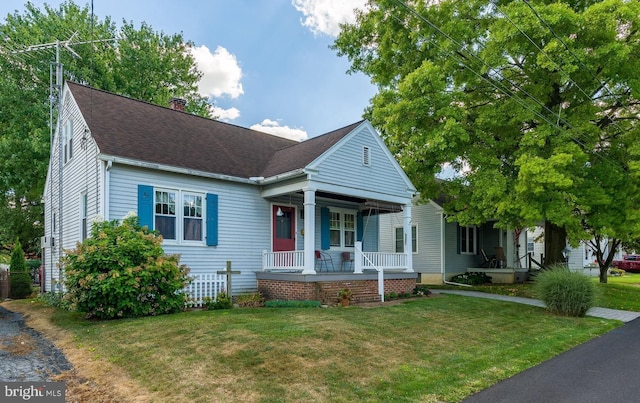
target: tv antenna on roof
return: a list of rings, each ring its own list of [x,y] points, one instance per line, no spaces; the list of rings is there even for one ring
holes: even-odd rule
[[[9,53],[13,54],[17,54],[34,52],[51,49],[55,49],[55,62],[50,62],[49,113],[50,145],[50,158],[53,158],[54,116],[54,112],[57,108],[58,125],[61,125],[60,118],[62,115],[62,106],[61,97],[63,81],[63,65],[60,60],[60,50],[65,49],[75,57],[81,60],[81,56],[70,46],[114,41],[116,39],[104,39],[73,42],[79,31],[75,31],[67,40],[63,41],[57,40],[53,42],[31,45],[23,49],[14,50]],[[59,249],[58,256],[60,257],[63,249],[62,234],[63,213],[62,182],[62,146],[63,141],[59,130],[58,148],[59,150],[58,173],[58,209],[57,220],[54,213],[51,214],[52,228],[56,226],[52,221],[58,221],[58,236],[55,243]],[[50,251],[51,267],[51,278],[53,281],[53,250]],[[52,191],[53,193],[53,180],[50,181],[51,191],[51,202],[53,202]],[[53,291],[53,283],[51,283],[51,291]],[[45,274],[45,289],[46,287],[46,272]],[[53,237],[53,229],[51,235]]]

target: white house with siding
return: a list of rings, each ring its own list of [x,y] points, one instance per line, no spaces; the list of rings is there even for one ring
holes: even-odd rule
[[[242,273],[233,277],[233,293],[257,290],[257,273],[286,273],[307,278],[329,272],[334,276],[345,273],[366,276],[369,270],[402,272],[414,279],[412,255],[403,252],[383,251],[379,248],[379,221],[389,211],[401,211],[403,229],[410,229],[413,199],[416,190],[368,121],[361,121],[303,142],[298,142],[185,113],[179,107],[164,108],[67,81],[63,90],[61,111],[53,142],[45,191],[45,233],[43,238],[44,290],[55,289],[65,270],[58,265],[59,257],[89,235],[94,220],[121,219],[130,212],[137,213],[142,224],[162,233],[165,253],[181,255],[181,262],[190,267],[192,275],[211,273],[223,269],[227,260]],[[410,231],[406,232],[405,245],[411,245]]]

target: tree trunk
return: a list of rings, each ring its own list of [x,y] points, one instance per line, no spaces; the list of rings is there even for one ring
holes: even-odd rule
[[[608,250],[606,255],[601,243],[602,239],[600,236],[594,236],[594,240],[590,244],[595,247],[596,257],[597,262],[599,267],[599,279],[600,283],[608,283],[608,270],[612,262],[617,249],[620,246],[621,242],[619,239],[613,238],[608,240],[607,247]]]
[[[566,231],[564,227],[561,227],[547,221],[545,221],[544,239],[545,241],[545,253],[544,266],[547,267],[554,264],[565,264],[566,262],[562,252],[566,246]]]

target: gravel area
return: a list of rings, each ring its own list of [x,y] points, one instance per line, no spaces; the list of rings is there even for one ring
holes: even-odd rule
[[[22,315],[8,310],[0,305],[0,381],[11,382],[50,381],[53,376],[72,369],[71,365],[60,350],[36,331],[26,326]]]

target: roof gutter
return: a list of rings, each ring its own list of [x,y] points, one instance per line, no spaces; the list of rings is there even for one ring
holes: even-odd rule
[[[214,173],[162,164],[146,162],[144,161],[102,154],[98,155],[99,160],[142,168],[153,169],[168,172],[197,176],[201,177],[254,185],[258,183],[255,179],[245,178],[228,175]]]
[[[281,174],[262,179],[259,183],[265,185],[278,182],[295,177],[302,176],[308,173],[302,168],[298,169]]]

